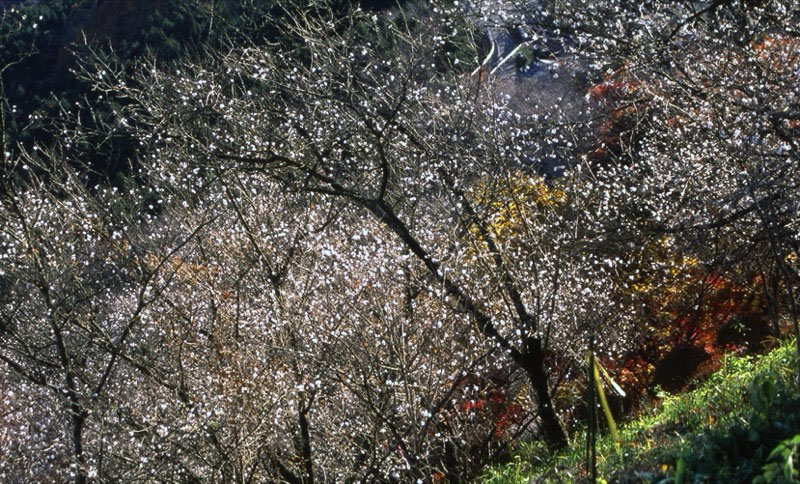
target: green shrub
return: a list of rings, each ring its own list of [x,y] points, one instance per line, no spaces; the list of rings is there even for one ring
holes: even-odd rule
[[[800,482],[800,434],[796,434],[793,438],[784,440],[774,448],[768,457],[767,464],[763,466],[763,473],[752,481],[756,484],[767,483]]]

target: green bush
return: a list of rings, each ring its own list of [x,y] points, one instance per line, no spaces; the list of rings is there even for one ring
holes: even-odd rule
[[[794,437],[783,441],[775,447],[768,457],[767,464],[763,466],[763,473],[752,481],[756,484],[767,483],[800,482],[800,434],[796,434]]]

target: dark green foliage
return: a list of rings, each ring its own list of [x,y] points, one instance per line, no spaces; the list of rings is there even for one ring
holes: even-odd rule
[[[694,438],[681,457],[686,466],[688,474],[694,481],[739,482],[749,482],[762,473],[762,468],[776,446],[784,440],[800,432],[800,415],[795,410],[800,407],[800,399],[787,383],[770,374],[758,374],[750,384],[748,390],[749,411],[740,419],[723,431],[710,429]]]
[[[784,440],[773,449],[768,458],[768,463],[764,466],[762,475],[756,477],[753,482],[757,484],[768,483],[783,483],[796,482],[800,480],[800,434],[796,434],[793,438]]]
[[[102,2],[88,1],[47,0],[37,3],[27,3],[6,11],[0,24],[0,38],[5,43],[0,53],[0,67],[6,66],[3,77],[8,108],[6,129],[8,145],[12,147],[19,143],[29,148],[35,143],[46,145],[50,143],[57,128],[52,122],[66,113],[72,121],[79,119],[88,132],[104,124],[113,125],[118,122],[115,107],[106,100],[91,92],[88,86],[78,81],[73,73],[78,67],[78,61],[89,57],[88,47],[105,53],[115,64],[124,68],[147,56],[161,64],[196,58],[225,44],[230,38],[247,35],[263,24],[262,10],[250,8],[242,2],[210,0],[190,0],[179,2],[156,0],[135,1],[122,0]],[[128,168],[134,156],[135,141],[124,135],[124,130],[115,130],[113,136],[107,139],[91,139],[73,146],[74,155],[89,160],[92,167],[109,175]]]
[[[68,3],[62,0],[52,1],[25,5],[5,11],[0,24],[0,38],[4,44],[0,54],[0,68],[4,67],[3,78],[8,108],[7,128],[10,136],[10,141],[22,141],[28,144],[33,143],[34,131],[33,126],[39,122],[33,115],[48,104],[49,92],[58,92],[69,84],[66,74],[54,71],[53,67],[64,44],[63,26],[65,22]]]
[[[0,67],[8,66],[3,75],[8,107],[6,127],[8,145],[12,147],[18,143],[30,149],[34,143],[48,145],[60,129],[52,123],[65,113],[72,121],[79,120],[84,127],[84,142],[72,145],[73,156],[88,161],[90,166],[104,176],[131,170],[137,144],[120,126],[116,107],[107,99],[98,96],[73,76],[80,63],[90,56],[88,48],[105,53],[109,62],[128,70],[141,59],[148,58],[160,65],[201,59],[213,51],[235,45],[278,43],[290,50],[296,47],[298,59],[303,59],[304,39],[294,38],[278,25],[297,13],[338,17],[354,5],[350,1],[332,2],[286,2],[242,0],[188,0],[177,2],[158,0],[72,1],[64,0],[44,0],[40,2],[22,4],[7,12],[0,24],[0,37],[4,44],[0,54]],[[103,125],[115,126],[112,136],[99,135],[96,139],[87,134]],[[396,2],[365,2],[364,8],[379,10],[394,6]],[[370,41],[381,42],[378,38],[359,38],[358,42]],[[447,48],[456,51],[460,46],[453,44]]]

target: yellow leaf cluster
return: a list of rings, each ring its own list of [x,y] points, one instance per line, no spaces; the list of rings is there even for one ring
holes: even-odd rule
[[[501,183],[496,180],[483,180],[476,190],[479,195],[477,199],[478,205],[487,208],[489,224],[487,230],[499,241],[506,241],[518,235],[525,223],[540,214],[546,209],[556,210],[565,206],[568,198],[566,192],[549,183],[542,177],[519,172],[515,172]]]
[[[644,247],[644,257],[651,263],[656,262],[664,271],[651,271],[630,285],[630,289],[633,294],[644,295],[654,295],[658,293],[664,298],[670,299],[683,292],[688,282],[686,276],[692,273],[699,263],[698,259],[684,254],[678,253],[671,247],[671,237],[665,236]]]

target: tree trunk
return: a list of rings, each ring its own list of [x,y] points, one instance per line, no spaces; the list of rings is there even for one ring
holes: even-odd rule
[[[72,443],[75,459],[77,466],[75,480],[75,484],[84,484],[88,482],[88,478],[86,466],[86,460],[83,453],[82,440],[82,433],[85,422],[86,412],[80,409],[79,405],[71,404],[72,420]]]
[[[544,356],[540,340],[536,338],[528,338],[526,351],[522,356],[521,364],[526,372],[538,401],[538,409],[541,422],[541,429],[549,448],[555,450],[566,447],[568,443],[566,432],[562,426],[552,403],[544,361]]]

